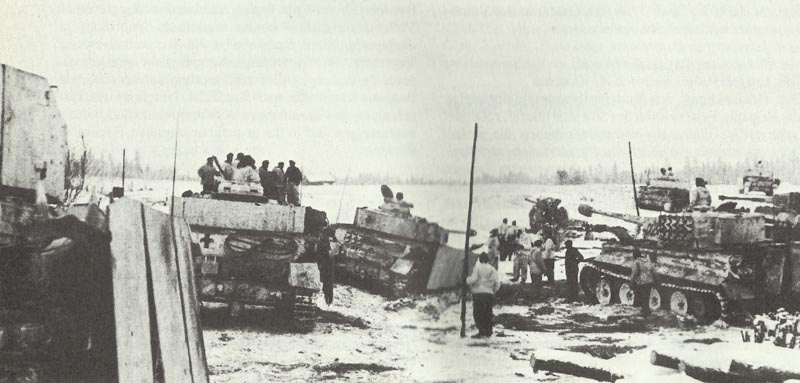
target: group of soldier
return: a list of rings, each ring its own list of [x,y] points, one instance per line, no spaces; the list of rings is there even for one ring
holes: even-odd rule
[[[279,162],[273,169],[269,170],[270,161],[266,160],[262,161],[261,166],[256,169],[256,161],[252,156],[238,153],[235,159],[233,153],[228,153],[224,162],[220,164],[215,156],[207,157],[207,163],[198,169],[198,175],[201,180],[204,195],[216,192],[221,181],[219,177],[223,180],[242,184],[251,183],[259,183],[263,189],[263,195],[269,199],[274,200],[283,205],[288,204],[300,206],[300,198],[299,187],[303,180],[302,171],[295,166],[295,161],[290,160],[288,168],[284,171],[284,162]]]
[[[547,279],[547,283],[552,283],[554,279],[555,254],[558,249],[553,238],[518,227],[515,220],[509,226],[508,219],[504,218],[501,225],[491,231],[487,245],[490,264],[497,269],[500,261],[512,260],[513,264],[513,276],[510,282],[526,283],[528,274],[530,272],[531,282],[534,286],[542,281],[544,275]],[[577,299],[577,273],[578,263],[584,259],[581,253],[573,247],[571,241],[565,241],[566,272],[570,298]]]

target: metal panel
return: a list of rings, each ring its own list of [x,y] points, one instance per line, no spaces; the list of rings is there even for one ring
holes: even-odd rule
[[[40,76],[3,65],[2,100],[2,119],[0,119],[2,139],[2,162],[0,162],[0,181],[3,185],[34,189],[38,176],[33,165],[46,162],[47,172],[45,181],[46,193],[60,199],[64,189],[64,164],[67,149],[66,144],[66,125],[59,111],[55,98],[55,93],[46,79]]]
[[[184,218],[190,226],[201,226],[211,228],[234,230],[247,230],[267,232],[303,233],[305,222],[305,207],[300,207],[281,205],[227,201],[202,198],[177,198],[175,202],[175,214]]]
[[[428,281],[427,290],[436,290],[459,287],[463,281],[463,271],[464,251],[446,246],[440,246],[437,251],[433,266]],[[468,264],[469,264],[468,273],[471,273],[474,266],[478,258],[478,254],[470,253]]]

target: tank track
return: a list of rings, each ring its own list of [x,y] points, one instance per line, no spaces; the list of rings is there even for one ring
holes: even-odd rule
[[[672,283],[662,283],[657,286],[667,288],[673,290],[683,291],[691,295],[704,294],[715,298],[720,308],[720,314],[719,318],[723,319],[724,321],[728,321],[732,313],[731,301],[724,295],[717,290],[706,288],[700,288],[691,286],[679,285]],[[587,263],[583,266],[590,268],[601,276],[608,276],[616,279],[620,281],[626,281],[628,276],[601,268],[594,264]],[[581,286],[587,296],[589,295],[585,288]],[[668,299],[668,297],[662,297],[662,299]],[[717,318],[711,318],[714,320],[719,319]]]
[[[316,323],[317,315],[317,307],[314,301],[315,291],[308,289],[297,288],[292,292],[291,303],[291,318],[296,328],[302,332],[309,332],[313,330]]]

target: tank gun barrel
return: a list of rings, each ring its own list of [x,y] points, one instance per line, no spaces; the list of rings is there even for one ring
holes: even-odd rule
[[[723,201],[726,200],[739,200],[744,201],[759,202],[772,203],[774,198],[770,197],[761,197],[739,196],[729,196],[719,195],[719,199]]]
[[[622,220],[628,222],[633,223],[637,225],[642,226],[649,224],[652,221],[647,218],[640,217],[626,214],[609,212],[593,208],[593,207],[587,204],[581,204],[578,208],[579,213],[590,218],[593,214],[597,214],[614,218]]]

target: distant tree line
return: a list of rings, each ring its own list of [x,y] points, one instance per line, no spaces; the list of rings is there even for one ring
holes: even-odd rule
[[[778,158],[745,158],[735,161],[726,161],[721,159],[703,160],[685,158],[682,163],[668,162],[661,164],[646,164],[635,166],[636,182],[641,183],[647,181],[648,173],[654,178],[660,175],[660,167],[672,167],[676,177],[687,182],[692,182],[694,177],[702,177],[712,184],[738,184],[749,169],[753,169],[758,160],[764,161],[764,175],[773,175],[785,182],[800,183],[800,154],[790,153]],[[631,182],[630,165],[613,163],[609,166],[590,164],[563,168],[547,171],[512,171],[475,174],[475,184],[531,184],[554,185],[603,184],[625,184]],[[468,174],[463,178],[435,178],[415,176],[409,177],[375,173],[361,173],[356,176],[349,176],[348,184],[421,184],[464,185],[468,183]],[[336,182],[340,184],[345,182],[345,178],[337,177]]]
[[[85,173],[85,177],[121,177],[123,171],[122,160],[121,156],[114,156],[108,152],[102,152],[98,153],[91,151],[85,151],[85,153],[68,153],[68,174],[75,175]],[[172,179],[173,173],[172,164],[170,160],[169,166],[157,167],[153,167],[148,164],[142,165],[141,156],[139,152],[135,151],[134,153],[126,155],[125,164],[125,178],[159,179]],[[178,173],[177,178],[183,180],[196,178],[191,175]]]

